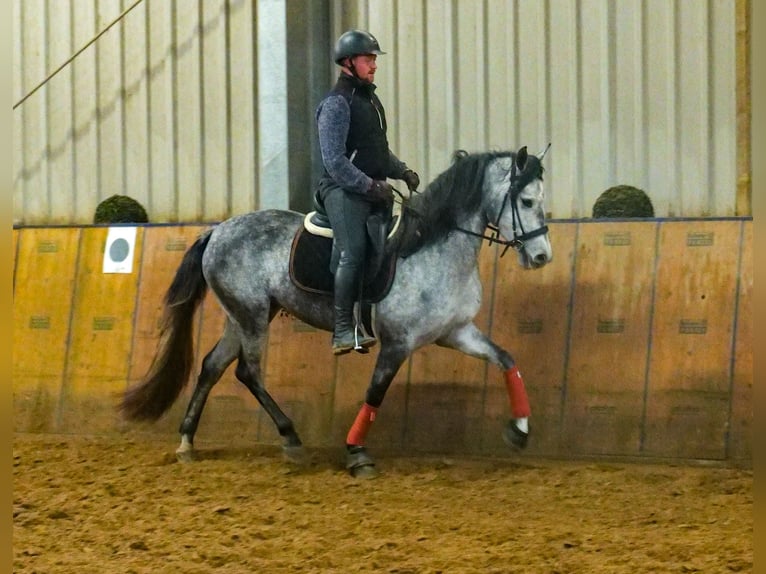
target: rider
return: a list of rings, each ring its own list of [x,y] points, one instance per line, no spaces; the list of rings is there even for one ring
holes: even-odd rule
[[[412,192],[419,186],[419,176],[390,151],[386,133],[387,126],[384,109],[375,92],[374,76],[377,69],[376,56],[384,54],[374,36],[364,30],[349,30],[339,37],[334,48],[334,61],[341,68],[335,87],[319,104],[316,111],[319,141],[324,170],[314,199],[327,214],[334,233],[333,255],[330,269],[334,271],[334,331],[332,341],[333,352],[337,355],[373,346],[377,340],[357,332],[353,311],[354,301],[359,297],[367,248],[367,217],[376,210],[384,210],[390,215],[393,202],[393,189],[386,178],[403,180]]]

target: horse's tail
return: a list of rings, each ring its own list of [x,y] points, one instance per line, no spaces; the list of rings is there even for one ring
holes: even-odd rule
[[[200,236],[184,255],[165,297],[159,347],[149,370],[141,382],[124,393],[119,409],[127,419],[155,421],[167,411],[179,396],[189,377],[194,362],[193,345],[193,317],[207,290],[207,285],[202,272],[202,257],[213,230],[209,230]]]

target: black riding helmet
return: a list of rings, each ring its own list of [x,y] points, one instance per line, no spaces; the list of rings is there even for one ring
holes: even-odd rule
[[[345,58],[363,54],[372,54],[379,55],[386,54],[380,48],[378,41],[373,35],[365,31],[353,29],[345,32],[339,37],[334,48],[333,57],[334,63],[339,64]]]

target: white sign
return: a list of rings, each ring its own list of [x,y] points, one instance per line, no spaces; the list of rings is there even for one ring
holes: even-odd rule
[[[135,247],[136,231],[136,227],[109,227],[103,261],[103,273],[132,273]]]

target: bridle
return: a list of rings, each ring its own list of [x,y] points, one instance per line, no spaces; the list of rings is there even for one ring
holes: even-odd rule
[[[505,249],[501,252],[501,258],[510,247],[519,252],[523,249],[525,242],[541,235],[548,233],[548,226],[544,225],[529,232],[525,231],[521,219],[518,207],[518,198],[522,190],[535,179],[539,177],[542,170],[540,163],[540,157],[529,155],[523,169],[519,169],[514,158],[511,170],[509,187],[504,196],[502,205],[495,222],[486,225],[492,234],[488,235],[457,227],[461,232],[487,240],[490,245],[494,243],[504,245]],[[501,219],[510,200],[512,211],[512,224],[513,236],[510,240],[502,238],[499,226]]]

